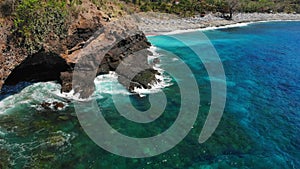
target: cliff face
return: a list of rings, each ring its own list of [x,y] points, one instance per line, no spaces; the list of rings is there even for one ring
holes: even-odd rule
[[[43,44],[43,49],[31,55],[27,55],[26,50],[15,45],[12,36],[10,32],[12,25],[11,21],[3,20],[4,24],[0,27],[1,31],[0,42],[1,47],[0,58],[0,90],[3,85],[13,85],[22,81],[49,81],[56,80],[62,84],[62,92],[68,92],[73,89],[72,84],[72,80],[75,67],[80,65],[82,69],[89,70],[89,76],[81,76],[82,80],[88,82],[82,86],[86,89],[83,91],[78,89],[74,91],[80,92],[81,97],[87,97],[93,92],[94,86],[92,83],[96,75],[108,73],[110,71],[115,71],[120,75],[119,81],[132,91],[136,87],[151,88],[150,84],[155,81],[155,74],[159,73],[148,64],[147,57],[151,53],[146,50],[150,45],[145,36],[134,24],[134,20],[109,21],[108,17],[100,11],[91,5],[88,12],[80,13],[69,28],[67,37],[64,39],[50,39]],[[91,58],[95,62],[90,62]]]

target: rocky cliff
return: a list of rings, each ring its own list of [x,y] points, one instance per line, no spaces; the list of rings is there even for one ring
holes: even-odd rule
[[[96,75],[108,73],[110,71],[116,71],[119,75],[119,81],[127,87],[131,91],[136,87],[151,88],[150,84],[155,82],[155,74],[159,74],[148,63],[147,57],[151,54],[147,49],[150,45],[143,32],[139,31],[137,26],[134,25],[134,20],[130,19],[122,19],[114,21],[110,21],[109,17],[103,13],[93,5],[89,3],[89,10],[79,14],[69,27],[67,38],[49,38],[43,45],[41,50],[29,55],[25,49],[15,44],[16,37],[10,31],[13,25],[10,20],[2,20],[0,30],[1,34],[0,39],[1,50],[0,55],[0,90],[3,85],[13,85],[22,81],[57,81],[62,84],[62,92],[68,92],[76,87],[72,86],[74,72],[78,66],[85,73],[80,76],[74,76],[81,78],[82,82],[87,82],[81,86],[85,88],[84,90],[80,89],[74,91],[81,93],[81,97],[88,97],[93,91],[94,87],[92,82]],[[77,74],[81,71],[76,71]]]

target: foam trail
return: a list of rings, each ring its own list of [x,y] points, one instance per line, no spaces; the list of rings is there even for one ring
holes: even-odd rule
[[[93,99],[105,98],[107,94],[114,95],[118,94],[125,95],[131,95],[131,93],[122,85],[118,82],[118,75],[114,72],[109,72],[108,74],[102,75],[97,76],[94,81],[96,89],[92,96],[86,99],[81,99],[79,94],[75,94],[73,90],[68,93],[61,93],[61,85],[57,83],[53,82],[43,82],[35,83],[25,88],[18,93],[10,96],[0,101],[0,114],[11,112],[17,107],[23,105],[33,107],[39,110],[44,108],[40,105],[45,102],[47,103],[60,102],[67,106],[70,101],[85,101]],[[158,82],[151,84],[151,89],[145,89],[137,88],[133,91],[143,96],[145,94],[159,92],[161,89],[172,85],[171,78],[164,75],[164,70],[158,67],[161,66],[157,64],[154,68],[162,75],[156,75]],[[149,62],[156,58],[157,58],[161,55],[156,52],[157,48],[153,46],[148,49],[154,54],[148,57]]]
[[[156,93],[160,91],[162,89],[170,86],[173,85],[171,77],[167,76],[164,72],[166,72],[161,68],[159,67],[162,65],[158,64],[152,65],[154,66],[152,67],[160,73],[160,75],[155,75],[157,81],[151,84],[148,84],[152,87],[150,89],[140,88],[135,87],[133,91],[136,93],[137,93],[142,97],[146,96],[146,94]],[[154,46],[151,46],[148,50],[153,54],[152,56],[148,56],[148,61],[151,62],[155,59],[161,57],[161,54],[157,52],[158,48]]]
[[[172,85],[171,81],[172,79],[170,77],[162,75],[154,75],[157,77],[155,78],[159,80],[159,81],[155,83],[149,85],[152,87],[150,89],[140,88],[134,88],[134,92],[139,94],[141,97],[145,96],[145,94],[157,93],[158,92],[162,89],[168,87]]]
[[[96,90],[92,97],[95,97],[100,98],[97,96],[104,97],[101,95],[106,94],[115,94],[130,95],[131,93],[122,85],[118,82],[118,77],[117,73],[113,72],[109,72],[108,74],[97,76],[94,81],[96,88]]]
[[[10,96],[0,101],[0,114],[8,113],[12,111],[13,113],[14,108],[24,105],[29,106],[31,107],[35,105],[39,105],[44,102],[64,102],[64,100],[55,95],[55,91],[60,91],[60,85],[54,82],[39,82],[41,83],[36,83],[25,88],[18,93]]]
[[[247,22],[243,23],[238,23],[229,25],[221,26],[215,27],[217,26],[203,28],[189,29],[179,30],[175,30],[170,32],[159,34],[157,35],[168,35],[181,34],[190,32],[201,31],[213,30],[220,29],[232,28],[237,27],[242,27],[250,25],[248,24],[257,23],[255,22]],[[151,35],[154,36],[158,36],[156,35]],[[150,37],[152,36],[148,36],[146,37]]]
[[[157,52],[158,48],[154,46],[150,46],[152,47],[148,48],[148,52],[149,50],[152,54],[153,55],[148,55],[148,63],[151,63],[149,64],[153,63],[154,60],[159,58],[161,55],[161,54]],[[154,64],[156,65],[152,65],[155,67],[159,65],[160,64]]]

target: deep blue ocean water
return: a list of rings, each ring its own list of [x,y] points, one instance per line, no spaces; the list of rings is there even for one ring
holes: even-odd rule
[[[202,47],[203,41],[198,41],[199,31],[184,33],[172,36],[184,36],[187,41],[185,45],[175,39],[168,36],[154,36],[148,38],[160,54],[160,68],[171,66],[180,66],[181,61],[172,58],[168,52],[175,54],[190,67],[197,81],[201,98],[201,105],[196,123],[186,138],[171,150],[155,157],[138,159],[133,159],[117,156],[102,149],[90,140],[78,123],[72,102],[58,94],[60,86],[53,82],[30,84],[20,84],[16,87],[7,87],[1,92],[0,111],[0,168],[45,168],[103,168],[107,169],[116,168],[153,168],[157,169],[186,168],[199,168],[208,169],[212,168],[281,169],[300,169],[300,45],[300,22],[269,22],[252,24],[244,27],[240,27],[203,31],[217,51],[222,61],[226,75],[227,91],[227,100],[225,110],[221,122],[213,135],[203,144],[198,144],[198,138],[210,106],[211,94],[210,79],[203,64],[196,54],[190,51],[190,45]],[[113,76],[103,76],[96,81],[97,89],[95,96],[107,121],[119,132],[135,137],[147,137],[159,134],[171,126],[178,115],[180,103],[180,91],[174,78],[172,81],[173,85],[163,89],[168,99],[167,108],[160,118],[148,124],[138,124],[122,118],[114,106],[111,95],[129,96],[126,91]],[[43,109],[40,104],[45,101],[49,102],[58,101],[69,106],[60,111],[48,110]],[[149,109],[148,97],[141,98],[130,95],[131,103],[141,110]],[[28,86],[15,95],[10,94],[23,85]]]

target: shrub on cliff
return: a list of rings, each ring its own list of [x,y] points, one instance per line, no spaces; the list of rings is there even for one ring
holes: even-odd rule
[[[14,6],[14,0],[2,0],[2,1],[0,0],[0,17],[6,17],[11,16],[12,12],[13,14]]]
[[[13,33],[17,36],[14,36],[19,46],[26,48],[29,54],[32,54],[42,48],[44,42],[50,39],[56,38],[64,38],[67,33],[67,19],[69,14],[67,8],[65,1],[61,0],[22,0],[17,6],[15,10],[14,24],[14,28]]]
[[[138,7],[141,11],[148,12],[146,11],[163,12],[177,14],[180,16],[192,16],[195,14],[199,14],[206,11],[217,12],[225,12],[229,14],[229,19],[234,11],[245,12],[288,12],[286,13],[293,12],[300,12],[300,2],[296,0],[236,0],[178,0],[138,0],[134,1],[128,0],[122,0],[128,3],[132,3]]]

